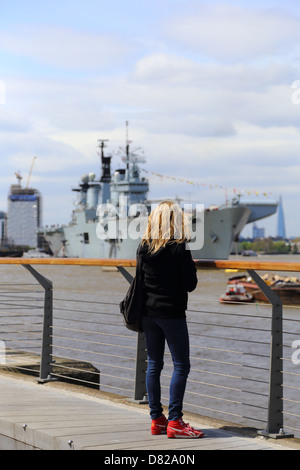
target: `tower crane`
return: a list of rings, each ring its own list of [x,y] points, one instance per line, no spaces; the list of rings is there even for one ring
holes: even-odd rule
[[[38,157],[34,156],[32,162],[30,170],[27,181],[26,188],[30,187],[29,186],[30,181],[31,177],[34,164],[34,163],[37,158]]]
[[[23,177],[21,176],[20,172],[16,172],[14,173],[18,181],[18,184],[21,185],[21,181]]]

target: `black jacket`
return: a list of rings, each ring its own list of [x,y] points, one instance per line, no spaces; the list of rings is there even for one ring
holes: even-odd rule
[[[148,252],[148,244],[140,245],[137,251],[137,257],[141,259],[140,268],[143,281],[145,296],[145,308],[144,315],[156,317],[169,317],[171,318],[184,317],[187,307],[188,297],[188,293],[194,290],[197,285],[197,273],[195,265],[190,252],[187,248],[185,243],[167,243],[167,245],[153,254]]]

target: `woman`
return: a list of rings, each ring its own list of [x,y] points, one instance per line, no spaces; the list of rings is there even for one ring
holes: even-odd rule
[[[146,232],[136,254],[141,260],[141,268],[144,281],[145,305],[143,316],[143,328],[147,345],[148,363],[146,381],[150,410],[150,415],[152,419],[151,434],[167,434],[169,438],[183,437],[198,438],[204,435],[201,431],[195,429],[182,421],[182,404],[188,375],[190,370],[189,347],[189,338],[186,321],[186,314],[188,294],[196,288],[197,282],[196,269],[189,250],[186,245],[188,235],[186,219],[180,207],[169,201],[163,201],[150,214]],[[161,401],[160,375],[163,367],[165,340],[171,353],[174,367],[170,387],[168,421],[164,415]]]

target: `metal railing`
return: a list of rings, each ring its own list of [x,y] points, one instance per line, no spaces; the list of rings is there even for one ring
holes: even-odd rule
[[[198,269],[200,291],[190,295],[189,307],[187,314],[190,334],[192,366],[185,397],[184,408],[189,411],[239,424],[262,429],[261,434],[273,437],[300,436],[299,363],[297,348],[300,343],[300,326],[299,307],[283,306],[281,300],[256,271],[300,272],[300,263],[261,263],[253,261],[198,261],[196,263]],[[0,344],[6,348],[5,356],[0,354],[0,362],[6,367],[17,367],[25,371],[35,370],[40,382],[52,380],[69,380],[128,397],[139,402],[145,402],[147,398],[145,379],[147,364],[146,348],[143,334],[136,335],[124,328],[118,306],[127,289],[130,276],[134,274],[135,260],[109,260],[54,258],[43,259],[0,259],[1,265],[21,265],[29,271],[24,283],[24,273],[19,272],[17,279],[7,276],[6,282],[0,285]],[[256,303],[250,304],[220,305],[217,299],[205,298],[205,292],[201,292],[201,280],[207,270],[223,270],[227,268],[242,269],[248,272],[269,300],[269,304]],[[107,286],[87,289],[71,281],[69,288],[61,287],[63,281],[53,282],[48,277],[55,276],[55,266],[69,266],[69,277],[77,277],[78,281],[91,269],[99,270],[102,266],[117,267],[126,279],[116,272],[103,275],[109,278]],[[162,376],[162,390],[164,405],[168,403],[167,393],[172,372],[172,359],[166,350],[164,370]],[[86,269],[85,273],[73,271],[77,269]],[[32,275],[36,282],[32,285]]]

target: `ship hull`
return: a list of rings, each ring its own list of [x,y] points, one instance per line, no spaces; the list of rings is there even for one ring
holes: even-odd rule
[[[50,247],[54,255],[59,256],[106,259],[106,258],[133,259],[136,257],[136,251],[142,237],[135,239],[127,237],[117,241],[113,240],[101,239],[97,236],[97,222],[86,222],[84,212],[78,212],[76,219],[76,224],[72,224],[51,232],[45,232],[44,236]],[[192,254],[194,259],[227,259],[231,251],[233,242],[238,236],[246,224],[250,214],[249,208],[236,206],[222,209],[208,210],[204,212],[204,226],[203,247],[194,250],[192,246]]]

